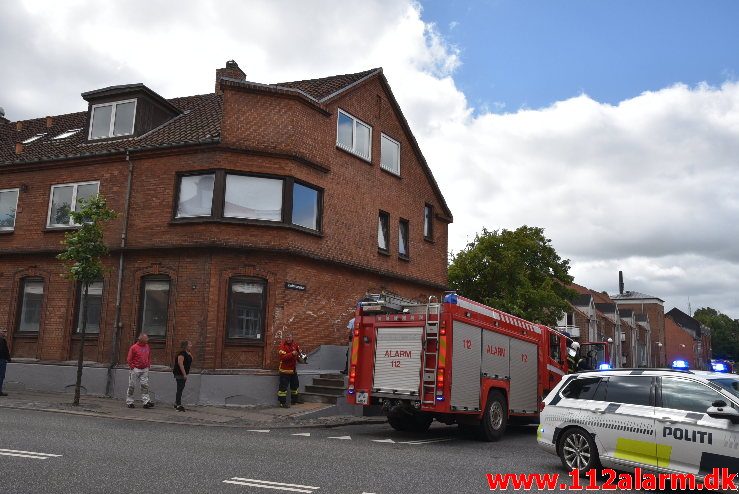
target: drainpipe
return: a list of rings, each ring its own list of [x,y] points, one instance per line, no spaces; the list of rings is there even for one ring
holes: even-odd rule
[[[128,150],[126,153],[126,160],[128,167],[127,187],[124,210],[123,225],[123,230],[121,234],[117,284],[116,297],[115,313],[112,344],[111,349],[110,364],[107,371],[106,390],[106,396],[110,397],[113,395],[114,379],[114,370],[118,363],[120,343],[120,335],[122,327],[121,316],[122,287],[124,267],[124,252],[126,245],[132,183],[133,169],[133,163],[130,158]]]

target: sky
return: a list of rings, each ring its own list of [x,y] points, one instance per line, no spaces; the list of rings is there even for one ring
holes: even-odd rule
[[[560,255],[570,260],[575,281],[598,291],[617,292],[618,271],[623,269],[626,288],[665,299],[665,309],[711,306],[739,319],[739,162],[739,28],[739,3],[732,0],[490,0],[466,1],[357,0],[341,1],[137,0],[101,2],[90,0],[8,0],[0,2],[0,101],[11,121],[86,109],[79,93],[111,85],[142,82],[167,98],[212,92],[215,68],[234,58],[252,80],[265,83],[355,72],[381,65],[454,215],[448,248],[457,253],[481,230],[512,229],[525,224],[542,227]]]

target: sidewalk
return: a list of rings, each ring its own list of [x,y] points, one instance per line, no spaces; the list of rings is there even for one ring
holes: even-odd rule
[[[334,427],[358,424],[377,424],[386,423],[385,417],[362,417],[338,414],[338,407],[321,403],[307,403],[293,406],[287,410],[276,406],[188,406],[186,412],[178,412],[169,404],[161,403],[150,409],[143,409],[139,401],[135,409],[126,408],[124,401],[110,398],[87,396],[81,396],[80,406],[72,406],[73,395],[66,393],[47,393],[27,391],[14,391],[6,397],[0,397],[0,408],[42,411],[114,419],[201,426],[265,429],[319,427]]]

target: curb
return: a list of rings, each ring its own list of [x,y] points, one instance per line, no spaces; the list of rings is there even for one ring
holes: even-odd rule
[[[213,427],[237,429],[269,428],[275,430],[287,429],[320,428],[328,429],[354,425],[378,425],[387,423],[387,418],[370,417],[363,419],[358,418],[341,423],[333,424],[322,424],[308,423],[304,424],[292,423],[288,425],[282,424],[277,425],[269,422],[261,422],[246,424],[230,424],[186,422],[152,418],[126,417],[105,415],[98,412],[82,411],[52,408],[37,408],[28,406],[10,405],[0,405],[0,409],[26,410],[51,413],[57,413],[106,419],[165,424],[202,427]]]

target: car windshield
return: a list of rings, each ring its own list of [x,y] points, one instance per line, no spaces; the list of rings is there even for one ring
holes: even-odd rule
[[[726,377],[728,378],[712,379],[710,380],[723,388],[727,390],[736,397],[739,398],[739,377],[734,378],[730,377]]]

